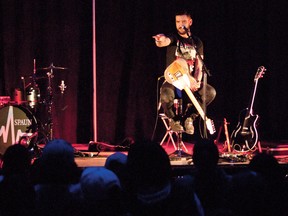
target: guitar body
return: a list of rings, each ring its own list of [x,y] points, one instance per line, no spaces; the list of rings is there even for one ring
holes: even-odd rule
[[[256,93],[257,86],[259,78],[262,78],[266,70],[264,66],[263,66],[258,67],[258,68],[254,78],[254,89],[252,93],[249,108],[244,109],[241,113],[240,111],[239,119],[238,123],[234,131],[232,132],[231,137],[231,145],[234,150],[243,152],[248,151],[253,151],[258,141],[258,133],[256,127],[256,126],[259,116],[253,114],[253,106]]]
[[[257,125],[259,117],[258,115],[249,114],[249,112],[247,115],[247,108],[240,113],[238,123],[231,135],[231,145],[234,150],[243,152],[248,151],[252,151],[255,147],[257,144],[259,138],[257,129]]]
[[[207,129],[211,135],[215,133],[216,132],[214,124],[214,122],[206,116],[202,108],[194,95],[191,90],[196,83],[196,81],[189,73],[187,63],[184,59],[180,58],[179,58],[169,65],[166,69],[164,73],[164,76],[167,82],[173,85],[177,88],[181,90],[185,90],[186,93],[201,117],[204,121]]]

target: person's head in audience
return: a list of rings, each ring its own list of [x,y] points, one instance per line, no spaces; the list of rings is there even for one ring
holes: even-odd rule
[[[284,175],[280,166],[280,165],[277,160],[274,156],[263,152],[264,153],[259,153],[254,156],[250,162],[248,166],[250,169],[260,174],[267,180],[275,182],[280,180],[280,181],[284,180]]]
[[[3,161],[2,170],[4,175],[18,174],[21,173],[26,172],[30,169],[31,163],[31,157],[27,148],[22,145],[18,144],[15,144],[8,147],[3,156]]]
[[[172,169],[170,163],[169,157],[164,149],[157,143],[152,141],[146,140],[141,140],[135,142],[130,148],[128,152],[127,165],[128,172],[129,178],[129,188],[131,193],[136,195],[141,202],[153,203],[166,198],[169,194],[171,189],[171,185]]]
[[[15,144],[8,147],[3,156],[3,177],[0,183],[0,215],[32,215],[34,208],[34,203],[35,195],[33,186],[31,180],[30,176],[31,160],[31,156],[28,149],[22,145],[18,144]]]
[[[195,144],[193,148],[193,157],[192,155],[193,162],[195,166],[198,170],[212,170],[216,168],[218,163],[219,157],[219,151],[217,147],[214,143],[213,140],[205,139],[199,139]]]
[[[121,204],[122,202],[121,198],[122,192],[120,181],[116,174],[110,170],[109,170],[104,167],[88,167],[83,170],[80,180],[81,189],[83,194],[85,211],[89,212],[97,212],[97,215],[115,215],[123,213],[123,209]]]
[[[105,162],[104,167],[114,172],[118,177],[121,183],[122,188],[123,187],[126,181],[127,175],[127,155],[121,152],[116,152],[108,156]]]
[[[71,183],[76,180],[74,178],[79,174],[77,165],[74,159],[74,149],[70,143],[65,140],[61,139],[55,139],[48,142],[45,146],[43,150],[42,155],[39,159],[37,166],[37,171],[40,178],[38,183]]]

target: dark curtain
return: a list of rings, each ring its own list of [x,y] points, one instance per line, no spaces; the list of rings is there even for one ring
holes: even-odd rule
[[[13,100],[13,89],[18,88],[23,89],[23,81],[20,77],[24,77],[26,87],[34,80],[30,78],[34,73],[34,68],[33,61],[36,60],[36,82],[39,88],[41,98],[38,102],[38,106],[37,111],[32,110],[33,115],[37,116],[37,120],[41,122],[47,130],[46,125],[50,123],[49,118],[52,117],[53,129],[52,136],[56,138],[64,138],[72,142],[76,142],[77,138],[77,123],[84,116],[78,117],[78,105],[85,106],[88,110],[85,117],[83,121],[91,121],[85,119],[90,117],[88,112],[91,112],[89,94],[91,83],[90,79],[92,71],[91,66],[91,60],[84,60],[91,57],[91,18],[92,10],[90,1],[40,1],[11,1],[1,1],[1,91],[1,95],[9,95]],[[49,76],[46,74],[52,70],[43,69],[48,67],[53,63],[57,68],[52,71],[51,84],[49,84]],[[62,95],[59,87],[62,79],[67,87]],[[48,100],[52,98],[52,115],[48,115]],[[79,97],[86,97],[86,101],[82,100],[83,104],[79,104]],[[52,90],[52,95],[48,89],[50,86]],[[58,68],[67,68],[64,70],[56,69]],[[86,131],[92,126],[88,125]],[[86,78],[84,86],[83,79]]]
[[[258,128],[261,140],[284,140],[288,138],[286,127],[288,116],[286,110],[288,102],[287,95],[287,53],[287,9],[288,3],[284,0],[275,1],[261,0],[240,1],[232,0],[200,1],[194,0],[180,1],[104,0],[96,0],[97,50],[97,95],[98,141],[119,144],[127,137],[138,138],[151,138],[156,122],[158,89],[164,79],[158,79],[165,71],[165,48],[156,48],[151,35],[159,33],[168,33],[174,29],[174,11],[183,6],[193,11],[193,32],[204,42],[205,64],[212,75],[207,81],[217,89],[217,96],[214,102],[207,107],[207,115],[215,121],[217,130],[225,117],[230,123],[228,127],[231,133],[237,124],[239,111],[248,106],[254,85],[253,80],[258,67],[262,65],[267,68],[266,74],[259,81],[254,104],[254,113],[260,116]],[[21,85],[21,76],[30,76],[33,71],[33,59],[37,59],[37,68],[47,67],[52,63],[56,66],[69,68],[66,70],[55,70],[53,81],[55,91],[54,100],[53,124],[55,136],[64,138],[72,142],[86,143],[93,139],[92,106],[93,94],[92,69],[92,1],[85,0],[18,1],[1,1],[1,35],[0,42],[1,46],[0,61],[1,95],[11,94],[11,89]],[[158,121],[154,138],[160,141],[164,133],[164,126]],[[67,86],[63,96],[59,91],[58,85],[64,79]],[[186,136],[188,140],[193,140],[194,136]]]

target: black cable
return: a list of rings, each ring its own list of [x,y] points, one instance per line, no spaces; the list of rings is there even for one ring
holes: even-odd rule
[[[158,123],[159,115],[159,109],[160,111],[159,106],[161,105],[160,103],[159,94],[160,96],[159,89],[159,83],[162,78],[164,78],[164,76],[161,76],[157,78],[157,90],[156,88],[157,97],[156,102],[157,100],[156,108],[157,112],[156,113],[156,117],[153,131],[151,139],[153,142],[155,134]]]

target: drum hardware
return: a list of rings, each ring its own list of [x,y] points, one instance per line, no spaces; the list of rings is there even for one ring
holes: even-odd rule
[[[38,137],[38,131],[35,132],[31,135],[30,136],[26,135],[22,136],[19,140],[18,144],[20,144],[27,148],[30,148],[31,146],[32,143],[33,145],[32,141],[35,137],[36,141]]]
[[[18,105],[22,104],[25,100],[23,100],[23,96],[24,97],[20,88],[15,88],[13,94],[13,100],[16,105]]]
[[[23,94],[22,102],[27,104],[33,111],[35,111],[39,102],[40,102],[40,90],[36,81],[38,79],[36,75],[36,61],[34,58],[34,61],[33,74],[25,77],[23,75],[21,78],[22,82]],[[33,80],[26,85],[26,83],[25,78],[30,78]]]
[[[42,137],[41,135],[43,134],[37,131],[30,135],[31,136],[26,135],[22,136],[19,141],[18,144],[20,144],[27,148],[29,148],[28,149],[30,153],[32,158],[37,158],[41,156],[42,150],[39,144],[45,144],[48,142],[47,138],[45,134],[42,135],[45,135]]]
[[[0,96],[0,107],[4,106],[10,103],[11,99],[11,97],[9,96]]]
[[[22,87],[17,89],[13,93],[13,99],[11,102],[10,97],[8,102],[2,98],[0,101],[0,107],[11,106],[15,106],[16,112],[20,112],[25,109],[24,114],[29,112],[29,116],[33,116],[33,120],[35,117],[33,115],[37,115],[38,105],[41,104],[46,107],[45,115],[48,115],[46,119],[43,121],[42,128],[43,132],[41,132],[42,141],[46,142],[53,139],[53,123],[52,114],[53,94],[53,90],[52,83],[54,76],[54,70],[66,70],[69,68],[54,66],[52,62],[50,66],[42,68],[36,68],[36,61],[34,58],[33,70],[33,74],[28,76],[22,76],[21,79],[22,83]],[[22,128],[16,138],[15,137],[16,135],[7,143],[3,141],[4,146],[13,144],[21,139],[22,144],[26,142],[25,146],[26,144],[31,145],[31,142],[35,142],[39,138],[31,133],[30,129],[26,131]],[[14,131],[14,128],[6,129],[6,121],[2,121],[4,116],[0,115],[0,152],[1,154],[1,140],[4,133],[7,137],[6,130],[10,133],[10,132]],[[41,99],[40,89],[37,80],[47,78],[47,87],[45,87],[47,92],[47,97]],[[61,82],[59,86],[61,94],[62,96],[67,87],[62,79]],[[46,75],[37,72],[41,70],[45,71]],[[29,82],[26,82],[26,79],[29,79]],[[12,126],[12,122],[9,127]],[[41,118],[37,118],[38,120]],[[45,130],[45,137],[44,135]]]
[[[61,94],[64,94],[64,92],[67,87],[64,82],[64,80],[62,80],[60,85],[58,86],[60,89]]]
[[[46,144],[48,141],[53,139],[53,122],[52,115],[53,93],[52,82],[54,75],[54,70],[65,70],[68,68],[54,66],[53,62],[49,67],[37,69],[40,70],[48,70],[45,76],[37,74],[36,61],[34,58],[34,65],[33,74],[28,76],[22,76],[21,79],[22,87],[15,90],[12,95],[13,99],[9,96],[0,96],[0,155],[4,153],[8,146],[18,143],[28,147],[30,151],[39,156],[40,152],[38,144]],[[44,78],[47,79],[47,91],[48,97],[44,101],[40,100],[40,92],[37,81]],[[35,112],[38,110],[38,104],[44,105],[48,110],[44,115],[48,115],[47,120],[41,121],[45,124],[41,124],[40,118],[35,118],[39,112]],[[67,87],[63,79],[59,86],[62,96]],[[26,82],[28,78],[30,82]]]
[[[62,67],[58,67],[53,65],[53,63],[51,63],[51,65],[47,67],[37,69],[40,70],[47,70],[48,84],[47,88],[48,96],[47,101],[45,101],[46,104],[48,108],[48,120],[47,124],[48,130],[48,136],[49,140],[52,140],[53,138],[53,117],[52,113],[53,97],[53,92],[52,81],[54,77],[54,70],[66,70],[69,68]],[[61,93],[62,95],[67,86],[65,85],[64,80],[62,80],[60,86],[59,86]]]

